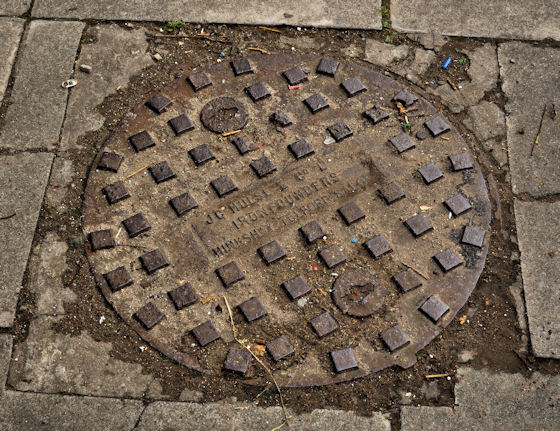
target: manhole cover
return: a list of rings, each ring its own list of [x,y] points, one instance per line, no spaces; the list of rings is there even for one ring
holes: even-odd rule
[[[84,229],[90,239],[89,259],[96,279],[109,303],[146,341],[173,360],[204,373],[232,375],[251,383],[262,383],[267,376],[254,359],[235,342],[223,296],[228,297],[239,339],[245,340],[284,386],[320,385],[358,378],[392,365],[406,368],[415,363],[417,353],[447,326],[470,295],[483,268],[488,248],[490,206],[483,176],[459,133],[432,105],[392,79],[359,66],[310,56],[264,55],[194,71],[160,90],[126,117],[120,129],[111,136],[96,159],[89,178],[84,207]],[[412,125],[412,133],[406,132],[405,116]]]

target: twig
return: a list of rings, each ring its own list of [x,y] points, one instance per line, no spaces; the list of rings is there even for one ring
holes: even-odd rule
[[[9,219],[15,216],[16,214],[16,212],[13,212],[13,213],[6,216],[4,216],[0,217],[0,220],[4,220]]]
[[[422,276],[424,279],[429,280],[430,278],[430,277],[423,273],[419,270],[412,266],[406,263],[401,261],[402,264],[406,267],[412,270]]]
[[[453,375],[450,373],[442,373],[440,374],[436,374],[426,375],[425,378],[427,379],[438,378],[447,377]]]
[[[256,51],[260,52],[264,54],[270,54],[270,52],[264,49],[255,47],[248,47],[247,49],[252,51]]]
[[[145,170],[149,168],[150,165],[148,165],[144,167],[136,171],[135,171],[124,178],[123,180],[126,180],[139,173],[140,173]]]
[[[447,81],[448,83],[454,91],[458,91],[458,89],[454,82],[449,78],[447,78]]]
[[[236,130],[232,131],[226,132],[222,134],[222,137],[226,137],[231,135],[236,134],[241,132],[241,130]]]
[[[246,344],[237,338],[237,331],[234,324],[231,308],[228,301],[226,296],[224,294],[223,297],[230,318],[230,322],[234,338],[236,342],[246,349],[265,370],[269,375],[274,383],[278,392],[284,416],[284,423],[278,427],[277,427],[270,431],[280,430],[285,424],[289,428],[290,426],[289,421],[289,417],[285,406],[280,388],[271,370],[265,365],[263,361],[254,354],[252,350],[248,348]]]
[[[207,303],[217,298],[215,294],[211,294],[206,298],[201,301],[201,304],[205,305]]]
[[[542,113],[538,130],[534,141],[531,148],[530,156],[532,157],[534,152],[535,146],[538,145],[543,122],[547,110],[547,106],[546,104],[544,105]],[[554,105],[552,105],[552,109],[555,111]]]
[[[260,29],[273,32],[280,33],[281,33],[281,31],[277,29],[269,27],[263,26],[259,26],[259,30]]]

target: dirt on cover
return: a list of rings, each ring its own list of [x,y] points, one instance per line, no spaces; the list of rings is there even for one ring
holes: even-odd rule
[[[377,69],[361,60],[366,38],[384,41],[390,34],[392,44],[406,43],[414,47],[416,43],[387,29],[380,32],[315,29],[277,28],[278,32],[257,27],[239,26],[204,25],[205,38],[199,37],[201,26],[188,24],[180,30],[191,37],[176,37],[176,33],[168,33],[166,24],[157,25],[134,23],[146,29],[147,34],[172,37],[150,37],[150,53],[161,53],[163,59],[133,78],[127,88],[118,90],[97,108],[107,119],[104,127],[81,138],[84,150],[75,150],[70,156],[80,173],[62,205],[56,208],[45,205],[42,210],[34,243],[38,242],[47,232],[54,231],[70,245],[67,256],[69,268],[64,277],[65,284],[77,294],[78,303],[66,304],[66,316],[56,324],[56,331],[71,336],[86,331],[95,339],[112,343],[112,355],[119,360],[140,364],[146,372],[160,379],[164,393],[174,400],[186,388],[203,393],[202,403],[233,398],[265,406],[279,405],[278,397],[272,384],[265,387],[242,385],[235,378],[207,377],[182,367],[151,348],[112,310],[97,287],[89,270],[82,232],[82,200],[89,171],[102,143],[119,125],[121,118],[155,89],[164,86],[193,68],[256,53],[250,47],[273,53],[290,52],[329,55]],[[519,253],[516,242],[512,197],[507,174],[482,149],[470,134],[463,133],[487,180],[492,205],[491,240],[486,266],[475,290],[458,316],[442,333],[418,354],[418,363],[405,371],[396,366],[351,382],[325,386],[282,390],[286,406],[300,412],[323,407],[333,407],[355,411],[363,416],[377,410],[395,413],[401,404],[428,405],[453,405],[453,388],[459,353],[466,350],[475,353],[469,365],[509,372],[527,372],[529,368],[543,372],[558,372],[558,362],[537,360],[530,354],[522,353],[524,347],[510,288],[520,277]],[[33,318],[35,298],[25,279],[14,330],[15,343],[25,343],[29,321]],[[449,54],[478,46],[483,42],[466,39],[451,39],[436,56],[437,65]],[[441,394],[435,399],[427,400],[424,395],[428,374],[449,373],[449,377],[437,378]],[[442,81],[446,75],[435,66],[426,73],[425,81]],[[466,63],[453,65],[453,74],[466,78]],[[460,131],[460,117],[445,113]],[[419,88],[413,87],[437,107],[441,106]],[[488,96],[496,100],[504,99],[497,89]],[[97,317],[102,314],[107,318],[100,326]],[[391,74],[394,79],[406,83],[402,78]],[[92,42],[86,35],[84,43]]]

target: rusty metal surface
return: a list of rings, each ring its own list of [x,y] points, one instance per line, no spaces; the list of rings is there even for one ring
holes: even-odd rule
[[[286,55],[260,56],[233,65],[222,63],[186,74],[167,87],[154,92],[127,117],[98,154],[88,180],[83,209],[84,232],[99,240],[89,254],[90,267],[109,304],[152,346],[179,363],[199,371],[260,385],[267,375],[236,348],[222,294],[228,297],[239,336],[253,346],[261,344],[264,360],[282,386],[322,385],[359,378],[394,364],[405,368],[415,364],[417,353],[447,326],[469,297],[484,266],[489,242],[490,205],[483,176],[458,132],[432,105],[390,78],[348,62],[317,72],[321,57]],[[403,132],[404,116],[391,100],[399,94],[413,131]],[[186,77],[204,71],[204,86]],[[464,205],[454,206],[454,196],[465,196],[471,208]],[[422,172],[443,174],[429,184]],[[438,169],[427,172],[418,170],[431,164]],[[306,79],[292,70],[297,67],[306,73]],[[242,130],[226,138],[219,133]],[[179,128],[176,119],[182,115],[184,126]],[[289,83],[298,81],[298,88],[290,88]],[[323,61],[322,69],[334,62]]]

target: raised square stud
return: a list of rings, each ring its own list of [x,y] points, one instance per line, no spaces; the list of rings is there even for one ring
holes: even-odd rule
[[[188,306],[190,306],[198,302],[198,296],[195,291],[193,287],[187,283],[168,292],[168,295],[178,311]]]
[[[318,254],[321,259],[328,268],[331,269],[336,266],[345,262],[346,259],[341,249],[336,245],[331,246],[326,248],[320,251]]]
[[[275,362],[277,362],[286,357],[294,353],[294,350],[288,339],[285,335],[281,335],[281,336],[268,342],[266,345],[267,352],[271,355]]]
[[[194,126],[190,119],[184,114],[182,114],[169,120],[168,122],[171,127],[176,135],[179,135],[194,129]]]
[[[115,242],[112,233],[111,229],[106,229],[104,230],[94,231],[89,234],[89,239],[92,251],[98,251],[96,250],[115,248]]]
[[[245,90],[251,98],[253,102],[256,102],[271,96],[271,94],[268,88],[264,83],[259,82],[245,88]]]
[[[317,73],[329,76],[334,77],[335,74],[338,68],[340,63],[338,61],[327,58],[322,58],[320,61],[316,70]]]
[[[250,352],[244,349],[229,349],[226,359],[223,366],[225,370],[245,375],[247,371],[252,358],[252,356]]]
[[[423,313],[435,323],[446,313],[449,309],[448,305],[443,302],[437,296],[433,295],[428,298],[420,308]]]
[[[259,159],[249,164],[253,170],[259,178],[262,178],[273,173],[273,172],[277,170],[276,166],[265,156],[264,156]]]
[[[390,245],[385,238],[381,235],[377,235],[364,243],[363,245],[374,258],[377,259],[382,256],[392,251],[392,249]]]
[[[243,155],[249,152],[254,150],[254,147],[246,143],[245,139],[241,137],[234,137],[231,141],[232,144],[234,144],[240,154]]]
[[[134,283],[129,273],[123,265],[103,275],[106,281],[112,292],[115,292]]]
[[[196,165],[196,166],[200,166],[210,161],[215,159],[214,155],[207,144],[202,144],[188,151],[189,155]]]
[[[315,331],[319,338],[321,338],[337,330],[339,326],[337,322],[330,313],[325,312],[311,319],[310,323],[314,331]]]
[[[363,84],[356,76],[351,78],[347,79],[340,84],[345,91],[348,97],[353,97],[357,95],[362,92],[366,91],[366,87]]]
[[[279,110],[272,114],[270,118],[273,123],[281,127],[286,127],[292,124],[292,121],[288,115],[288,114],[281,110]]]
[[[338,373],[348,370],[358,368],[358,364],[355,357],[353,350],[351,348],[342,349],[330,352],[331,359],[332,359],[335,370]]]
[[[228,288],[234,284],[246,278],[242,272],[234,261],[232,261],[221,267],[216,269],[216,273],[220,279],[224,287]]]
[[[352,130],[343,122],[338,122],[326,128],[337,143],[338,142],[344,139],[353,135]]]
[[[317,221],[313,221],[306,224],[299,228],[299,230],[308,244],[311,244],[325,236],[325,232],[321,226]]]
[[[211,79],[203,72],[199,72],[188,76],[187,80],[193,89],[194,91],[198,91],[211,85],[212,85]]]
[[[393,101],[399,102],[408,107],[408,106],[412,105],[416,100],[417,102],[417,97],[412,93],[406,90],[402,90],[393,97]]]
[[[151,227],[147,220],[142,213],[138,213],[126,219],[122,222],[130,238],[133,238],[151,229]]]
[[[424,123],[425,127],[429,130],[431,134],[435,137],[450,130],[449,126],[441,116],[439,116],[427,121]]]
[[[257,297],[253,297],[248,300],[240,304],[239,307],[240,311],[248,322],[251,322],[261,318],[267,315],[267,312]]]
[[[154,302],[150,302],[144,306],[137,311],[133,316],[143,325],[145,329],[150,330],[164,318],[163,313],[152,303]]]
[[[219,339],[220,335],[219,333],[211,321],[206,321],[193,328],[191,332],[198,343],[202,348],[209,344]]]
[[[473,165],[468,154],[464,152],[459,154],[448,156],[451,163],[453,171],[460,171],[473,168]]]
[[[471,209],[472,207],[468,200],[461,194],[458,194],[444,201],[445,206],[449,209],[454,216],[457,216]]]
[[[416,288],[420,287],[422,284],[422,278],[412,269],[409,268],[405,270],[396,274],[392,278],[393,280],[401,290],[405,293]]]
[[[457,267],[463,263],[463,260],[455,253],[453,249],[448,248],[435,255],[433,258],[444,272],[447,272]]]
[[[163,162],[156,163],[150,166],[150,172],[152,176],[157,184],[164,182],[176,177],[176,175],[170,166],[167,161],[161,161]]]
[[[399,154],[409,150],[416,146],[406,133],[404,132],[394,137],[390,138],[390,141]]]
[[[169,203],[177,215],[177,216],[181,216],[194,209],[198,207],[197,203],[191,195],[187,192],[174,198],[169,201]]]
[[[431,163],[418,169],[418,171],[422,177],[426,185],[428,185],[442,178],[443,174],[435,164]]]
[[[211,180],[211,184],[214,189],[220,198],[235,191],[239,189],[238,188],[228,175],[224,175],[212,181]]]
[[[146,101],[146,105],[156,113],[159,114],[164,111],[167,106],[171,104],[171,100],[165,96],[161,94],[157,94],[151,98],[147,103]]]
[[[413,234],[415,237],[419,237],[425,234],[433,229],[432,222],[421,214],[418,214],[406,220],[404,223],[407,227]]]
[[[388,205],[392,204],[405,197],[405,193],[397,183],[393,182],[387,184],[377,190],[386,203]]]
[[[287,81],[289,85],[296,85],[307,80],[307,76],[305,72],[298,66],[295,67],[283,72],[282,74]]]
[[[286,291],[291,299],[294,300],[310,292],[312,290],[308,286],[304,279],[300,274],[298,276],[290,280],[283,282],[282,286]]]
[[[380,335],[383,341],[392,353],[393,352],[405,346],[411,342],[408,337],[400,327],[399,325],[395,325],[383,331]]]
[[[371,121],[374,125],[388,118],[389,118],[389,114],[385,111],[379,108],[378,105],[373,105],[375,106],[371,109],[363,113],[364,117]]]
[[[97,169],[102,170],[110,171],[115,173],[119,171],[118,170],[124,158],[122,155],[112,152],[104,152],[101,157],[97,166]]]
[[[304,102],[309,109],[314,114],[320,111],[329,107],[329,105],[327,101],[320,93],[317,93],[305,99]]]
[[[109,204],[111,205],[130,197],[130,195],[123,182],[121,180],[106,186],[102,190]]]
[[[156,271],[163,268],[168,266],[169,264],[167,260],[163,254],[159,249],[155,249],[139,257],[142,265],[149,275]]]
[[[482,247],[486,233],[486,231],[473,226],[465,226],[465,227],[461,241],[464,244],[475,246],[479,248],[483,248]]]
[[[146,131],[143,131],[129,137],[129,141],[133,147],[136,152],[140,152],[156,145],[150,134]]]
[[[288,148],[296,159],[298,160],[314,153],[315,152],[312,146],[305,139],[301,139],[289,145],[288,144]]]
[[[276,240],[262,246],[257,250],[262,259],[268,264],[275,262],[285,257],[286,255],[282,248]]]
[[[235,76],[243,75],[244,74],[253,73],[253,69],[251,64],[248,59],[244,58],[240,59],[234,60],[230,63],[234,72]]]
[[[355,201],[353,201],[343,206],[337,210],[348,226],[364,218],[365,214]]]

